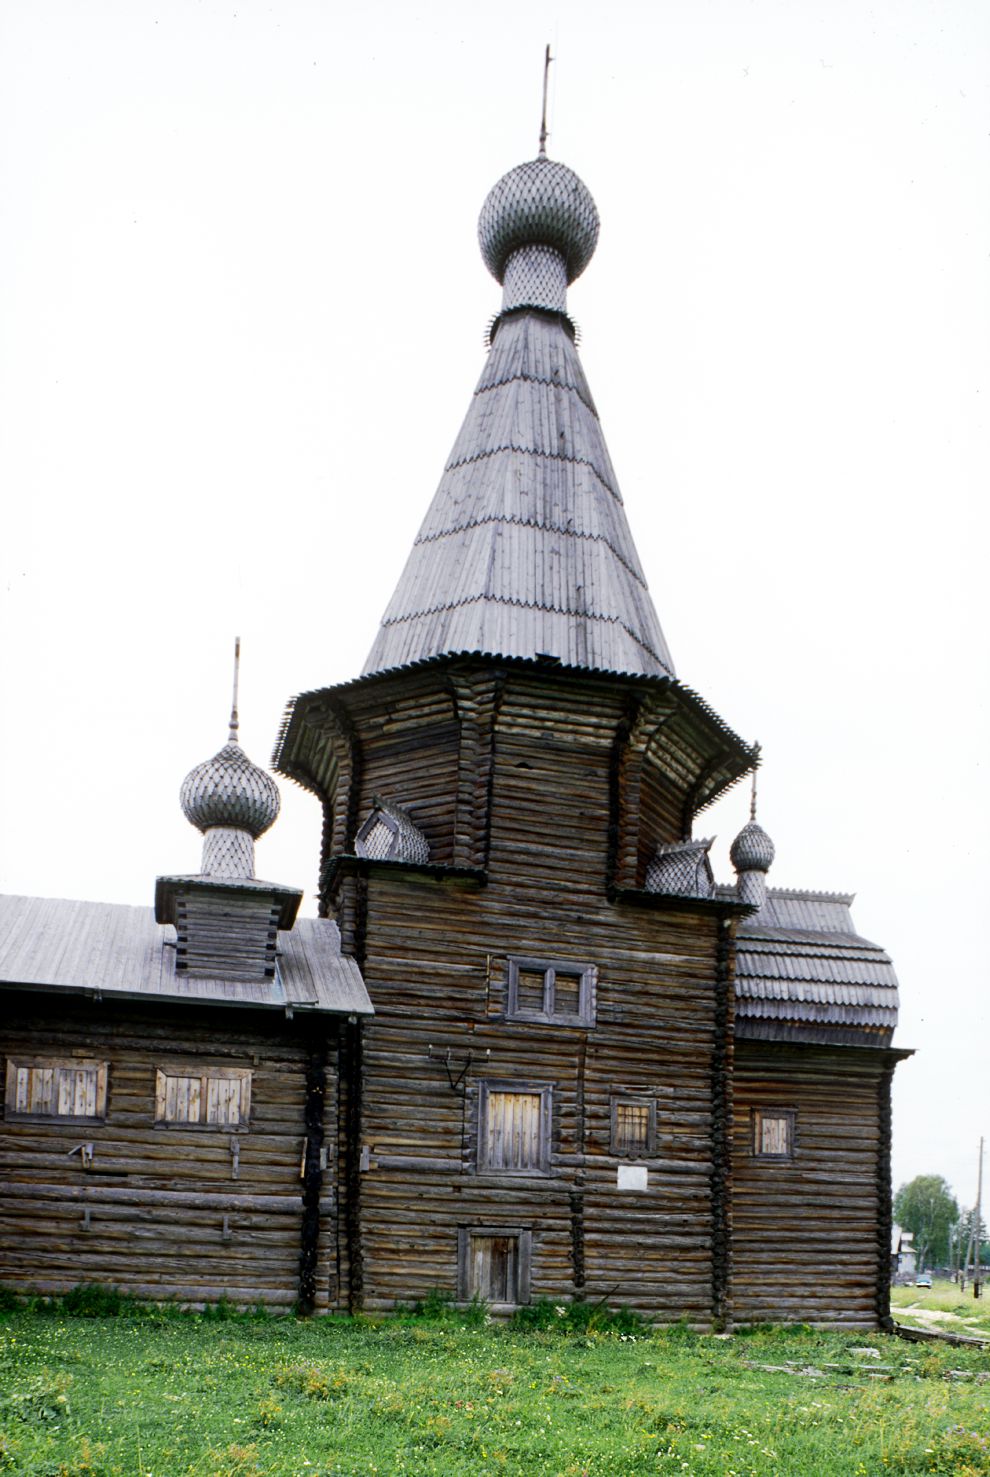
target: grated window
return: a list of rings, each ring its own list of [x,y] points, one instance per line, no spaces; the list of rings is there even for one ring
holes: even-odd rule
[[[655,1105],[652,1100],[618,1097],[613,1097],[612,1102],[611,1135],[612,1141],[611,1146],[613,1154],[650,1154],[654,1151],[655,1129]]]

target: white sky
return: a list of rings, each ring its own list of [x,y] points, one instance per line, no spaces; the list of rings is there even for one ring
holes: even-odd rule
[[[894,1181],[940,1172],[972,1203],[979,1133],[990,1135],[985,910],[988,852],[986,629],[990,14],[983,0],[862,5],[858,0],[665,0],[661,3],[366,3],[230,0],[2,0],[0,10],[0,394],[3,890],[150,903],[157,872],[197,868],[201,842],[177,808],[181,777],[225,740],[233,634],[242,634],[242,741],[264,764],[289,695],[358,675],[484,361],[481,335],[500,298],[477,253],[474,228],[482,199],[501,173],[535,152],[543,43],[554,44],[550,150],[586,179],[604,219],[598,255],[569,297],[632,527],[679,673],[744,737],[764,744],[759,816],[778,846],[770,883],[857,892],[856,923],[893,953],[903,990],[899,1044],[920,1049],[897,1073]],[[259,874],[311,889],[318,859],[318,805],[283,782],[283,818],[259,847]],[[721,879],[747,803],[744,785],[709,813]]]

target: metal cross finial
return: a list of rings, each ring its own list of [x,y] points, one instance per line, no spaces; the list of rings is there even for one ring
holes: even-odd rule
[[[238,693],[240,650],[240,639],[238,635],[235,640],[233,691],[229,733],[229,742],[237,742],[238,736]]]
[[[757,811],[757,770],[755,766],[752,772],[751,789],[750,820],[755,822]]]
[[[543,98],[541,127],[539,139],[539,157],[546,157],[547,124],[547,104],[549,67],[552,59],[549,42],[545,51],[543,87]]]

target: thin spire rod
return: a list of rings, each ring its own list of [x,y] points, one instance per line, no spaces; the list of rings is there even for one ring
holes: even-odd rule
[[[238,696],[240,649],[240,639],[238,635],[235,640],[233,687],[232,704],[230,719],[229,742],[237,742],[239,725],[238,716]]]
[[[547,125],[547,110],[549,69],[552,59],[549,42],[545,50],[544,74],[543,79],[543,93],[541,127],[539,139],[539,157],[546,157]]]
[[[758,771],[755,766],[752,772],[751,787],[750,820],[755,822],[757,813],[757,777]],[[759,751],[759,744],[754,746]]]

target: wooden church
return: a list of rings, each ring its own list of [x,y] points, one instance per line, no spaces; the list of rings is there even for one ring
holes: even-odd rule
[[[290,702],[273,767],[319,797],[324,817],[317,920],[296,920],[299,892],[254,878],[254,843],[277,815],[277,789],[236,743],[236,704],[229,743],[185,780],[182,807],[205,837],[200,874],[158,878],[154,910],[14,897],[1,909],[0,1279],[11,1288],[60,1291],[82,1280],[110,1282],[149,1297],[385,1312],[436,1289],[504,1311],[539,1298],[627,1303],[653,1319],[719,1329],[773,1318],[874,1327],[888,1320],[891,1096],[898,986],[888,956],[855,933],[846,896],[767,888],[774,847],[753,816],[732,845],[736,884],[717,886],[695,818],[757,765],[759,755],[676,676],[635,549],[566,306],[566,289],[590,262],[599,232],[596,205],[579,177],[543,152],[496,183],[480,213],[480,251],[504,291],[480,382],[361,677]]]

